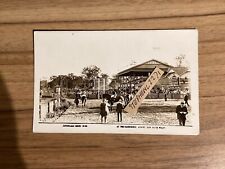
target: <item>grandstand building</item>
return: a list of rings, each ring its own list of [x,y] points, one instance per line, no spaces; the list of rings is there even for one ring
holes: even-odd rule
[[[186,67],[175,67],[171,65],[153,59],[138,65],[133,66],[118,73],[117,76],[119,83],[118,89],[121,91],[131,93],[136,93],[138,90],[146,80],[156,67],[157,67],[164,71],[163,75],[159,81],[151,91],[148,97],[151,98],[161,98],[165,96],[165,94],[167,94],[169,99],[170,98],[182,98],[184,94],[188,93],[189,91],[189,85],[190,77],[189,79],[190,72],[188,68]]]

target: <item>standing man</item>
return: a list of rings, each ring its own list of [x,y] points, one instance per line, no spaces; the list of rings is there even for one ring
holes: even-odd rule
[[[83,91],[81,96],[82,106],[82,107],[86,107],[85,106],[87,99],[86,91]]]
[[[105,102],[105,99],[103,99],[102,103],[100,105],[100,111],[101,119],[101,123],[103,123],[103,118],[105,123],[106,123],[107,115],[107,106]]]
[[[122,122],[122,111],[123,107],[122,103],[122,99],[121,98],[117,104],[116,110],[117,114],[117,118],[118,116],[117,120],[118,118],[118,122]]]
[[[74,102],[76,105],[77,108],[79,104],[79,100],[80,96],[79,91],[76,91],[75,94],[75,98]]]
[[[189,106],[188,99],[188,94],[186,94],[184,98],[185,103],[188,107]]]
[[[164,96],[165,101],[167,101],[167,93],[165,91]]]
[[[181,102],[181,104],[176,107],[177,118],[179,121],[179,125],[181,126],[185,126],[186,116],[188,113],[187,108],[184,103],[185,102]]]
[[[75,101],[74,101],[76,105],[77,108],[79,104],[79,100],[77,96],[75,96]]]

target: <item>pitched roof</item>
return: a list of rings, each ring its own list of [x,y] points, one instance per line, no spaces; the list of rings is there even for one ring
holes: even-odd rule
[[[180,76],[187,72],[189,72],[189,69],[186,67],[173,67],[173,70]]]
[[[145,62],[131,67],[122,71],[117,74],[118,75],[122,75],[132,71],[134,71],[139,72],[137,71],[146,72],[150,70],[148,69],[153,69],[158,65],[160,65],[164,67],[165,68],[173,68],[173,66],[167,64],[154,59],[152,59],[150,60]]]

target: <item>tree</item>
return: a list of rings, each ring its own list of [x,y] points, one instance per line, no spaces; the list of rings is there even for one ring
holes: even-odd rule
[[[74,81],[75,87],[79,88],[82,87],[83,83],[84,83],[84,79],[80,76],[76,76],[74,79]]]
[[[75,80],[76,76],[72,73],[69,73],[67,77],[68,81],[68,88],[70,88],[70,89],[75,87]]]
[[[84,68],[83,69],[82,73],[86,79],[91,80],[98,77],[100,72],[101,72],[100,68],[94,65],[89,66]]]
[[[104,73],[103,74],[102,72],[101,77],[106,79],[110,76],[108,75]]]
[[[58,78],[56,77],[58,76],[51,76],[50,79],[52,81]]]
[[[120,78],[118,76],[114,75],[109,85],[110,87],[114,89],[118,87],[118,86],[121,82]]]
[[[58,76],[51,76],[50,79],[52,81],[48,82],[49,87],[53,89],[55,86],[60,85],[60,80]]]
[[[82,86],[84,82],[84,81],[83,77],[74,75],[73,73],[69,73],[67,77],[68,83],[68,88],[78,88],[82,87]]]

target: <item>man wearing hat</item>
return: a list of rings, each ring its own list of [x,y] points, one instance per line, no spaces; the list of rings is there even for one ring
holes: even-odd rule
[[[185,126],[186,116],[188,113],[187,108],[184,103],[185,102],[181,102],[181,104],[176,107],[177,118],[179,121],[179,125],[181,126]]]
[[[118,122],[122,122],[122,111],[123,107],[122,100],[121,98],[117,104],[116,110],[117,114],[117,118]]]

